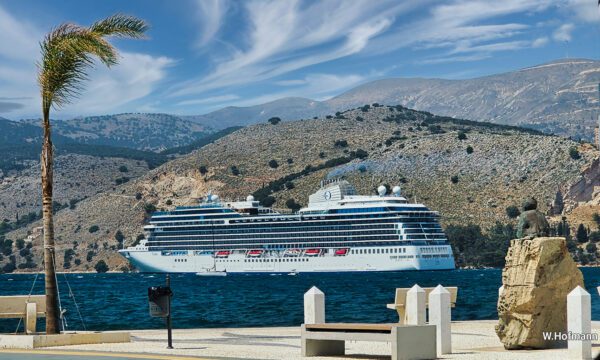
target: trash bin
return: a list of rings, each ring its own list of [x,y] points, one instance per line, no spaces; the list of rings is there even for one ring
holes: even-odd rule
[[[171,288],[166,286],[154,286],[148,288],[148,294],[149,308],[150,316],[155,317],[166,317],[170,315],[170,298],[172,294]]]

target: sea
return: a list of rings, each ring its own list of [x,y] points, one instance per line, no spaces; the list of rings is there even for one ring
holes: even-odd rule
[[[235,274],[224,277],[209,277],[192,274],[171,274],[172,304],[172,322],[174,328],[257,327],[297,326],[303,322],[303,294],[314,285],[326,294],[326,322],[360,322],[373,323],[398,322],[396,311],[385,308],[386,304],[394,302],[394,288],[418,286],[430,288],[439,284],[458,287],[457,305],[452,310],[452,320],[497,319],[496,305],[502,270],[496,269],[480,270],[420,271],[416,272],[320,273],[301,273],[294,276],[285,274]],[[166,274],[119,273],[87,274],[58,274],[60,299],[64,314],[64,325],[66,330],[160,329],[165,327],[164,319],[151,317],[149,313],[148,286],[165,286]],[[43,275],[27,274],[0,274],[0,295],[44,294]],[[586,286],[592,297],[592,320],[600,320],[600,297],[596,288],[600,283],[600,268],[582,268]],[[15,332],[20,321],[16,319],[0,319],[0,332]],[[38,330],[43,329],[44,320],[40,318]]]

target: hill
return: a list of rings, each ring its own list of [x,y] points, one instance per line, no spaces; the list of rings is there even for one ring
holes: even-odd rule
[[[159,151],[188,144],[201,138],[213,132],[208,126],[193,122],[174,115],[149,113],[131,113],[123,114],[85,117],[68,120],[55,120],[52,125],[55,133],[70,139],[77,143],[121,147],[150,151]],[[40,127],[40,120],[22,120],[27,124]]]
[[[138,239],[149,211],[193,204],[210,190],[227,199],[241,198],[253,193],[264,202],[275,201],[275,207],[284,209],[289,198],[305,206],[309,194],[317,190],[319,181],[328,177],[343,177],[354,183],[360,193],[372,193],[379,184],[401,184],[405,196],[422,202],[442,214],[444,226],[473,224],[487,231],[497,222],[504,224],[515,223],[507,217],[506,208],[520,203],[525,196],[536,196],[543,211],[554,198],[558,188],[566,183],[573,183],[581,177],[581,170],[598,156],[597,151],[566,139],[544,135],[532,130],[442,117],[397,106],[369,106],[340,113],[336,118],[283,122],[276,125],[260,124],[241,129],[198,150],[168,162],[138,178],[78,202],[76,209],[62,209],[56,216],[58,248],[60,254],[67,253],[69,269],[90,270],[99,259],[105,260],[112,269],[126,268],[126,262],[115,251],[121,244],[130,245]],[[3,265],[12,262],[17,266],[28,262],[13,245],[6,253],[13,253],[13,259],[5,255]],[[38,223],[6,234],[6,238],[14,241],[25,238]],[[32,235],[32,260],[39,265],[41,237]],[[61,254],[57,265],[62,268],[65,260]],[[579,148],[578,156],[571,155]]]
[[[264,104],[248,107],[230,107],[202,115],[187,118],[218,129],[236,125],[247,125],[265,122],[271,117],[279,117],[286,120],[323,116],[354,107],[376,103],[390,105],[400,104],[407,107],[446,116],[505,124],[530,127],[550,133],[592,140],[596,116],[600,108],[598,100],[598,84],[600,80],[600,61],[584,59],[565,59],[505,73],[471,79],[457,80],[416,78],[397,78],[378,80],[361,85],[329,100],[323,102],[301,98],[285,98]]]

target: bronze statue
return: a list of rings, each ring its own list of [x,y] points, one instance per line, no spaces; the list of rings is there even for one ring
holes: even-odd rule
[[[519,217],[517,228],[517,238],[548,236],[549,234],[549,225],[545,217],[541,212],[537,210],[537,201],[532,197],[525,200],[522,205],[522,211]]]

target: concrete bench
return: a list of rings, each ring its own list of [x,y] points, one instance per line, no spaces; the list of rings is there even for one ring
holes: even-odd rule
[[[406,303],[407,293],[411,288],[397,288],[395,294],[395,300],[393,304],[386,304],[388,309],[396,310],[399,316],[399,323],[404,325],[406,318]],[[450,293],[451,301],[451,307],[455,307],[457,298],[458,288],[456,287],[445,287]],[[429,306],[429,293],[436,288],[424,288],[425,292],[425,305],[427,309]]]
[[[0,318],[20,318],[25,320],[25,330],[28,335],[36,332],[37,317],[46,317],[46,299],[45,295],[40,295],[20,296],[0,296]]]
[[[306,357],[315,356],[345,355],[345,341],[364,341],[387,342],[391,343],[391,360],[398,360],[436,359],[436,325],[428,325],[411,326],[395,324],[363,324],[341,323],[326,323],[322,324],[303,324],[301,328],[302,356]]]

